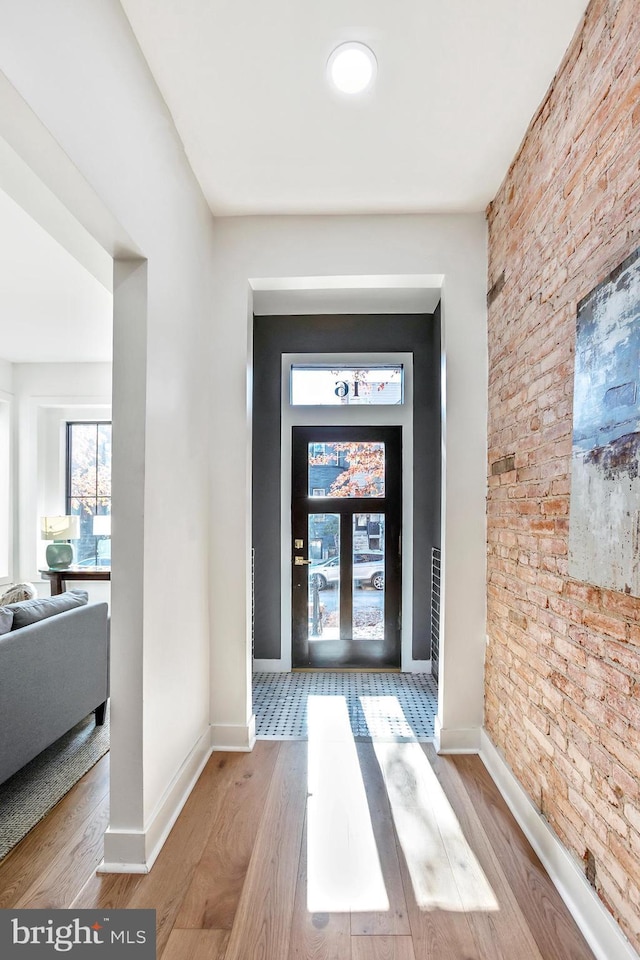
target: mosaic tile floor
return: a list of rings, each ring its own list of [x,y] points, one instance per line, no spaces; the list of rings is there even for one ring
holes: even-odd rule
[[[356,740],[382,739],[427,741],[433,739],[433,725],[437,707],[437,688],[434,678],[429,674],[365,672],[339,672],[320,671],[293,673],[255,673],[253,677],[253,699],[258,739],[285,739],[308,740],[307,714],[309,697],[340,697],[345,699],[353,735]]]

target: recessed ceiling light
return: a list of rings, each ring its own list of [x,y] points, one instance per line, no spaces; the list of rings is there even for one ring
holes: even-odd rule
[[[373,51],[363,43],[357,42],[348,42],[340,45],[332,52],[327,63],[327,75],[333,86],[342,93],[352,95],[360,93],[372,85],[377,69],[377,62]]]

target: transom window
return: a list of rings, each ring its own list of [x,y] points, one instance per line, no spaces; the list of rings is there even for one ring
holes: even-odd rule
[[[319,406],[330,405],[397,405],[403,403],[403,365],[342,365],[338,367],[327,364],[293,364],[291,368],[290,393],[292,406],[307,405]]]

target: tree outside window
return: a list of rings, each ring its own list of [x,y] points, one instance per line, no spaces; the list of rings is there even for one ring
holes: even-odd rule
[[[99,535],[98,530],[104,529],[104,525],[94,524],[94,517],[111,517],[111,422],[67,422],[67,456],[66,489],[67,513],[80,517],[80,539],[76,544],[76,564],[110,566],[110,536]]]

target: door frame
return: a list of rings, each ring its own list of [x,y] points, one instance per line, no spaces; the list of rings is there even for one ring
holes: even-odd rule
[[[402,430],[402,500],[401,521],[402,525],[401,658],[401,670],[412,672],[414,661],[412,655],[413,613],[413,355],[409,352],[363,352],[301,353],[283,353],[281,367],[281,462],[280,479],[281,501],[280,559],[281,569],[281,658],[276,669],[289,672],[292,668],[292,611],[291,588],[292,550],[291,501],[292,493],[292,426],[400,426]],[[399,405],[292,406],[289,401],[290,371],[292,364],[402,364],[404,371],[404,403]]]
[[[296,551],[294,539],[292,554],[309,554],[309,517],[318,512],[338,515],[340,519],[339,555],[340,581],[337,607],[340,637],[328,641],[328,646],[338,643],[337,657],[343,657],[342,664],[325,662],[332,659],[320,642],[316,650],[316,662],[312,663],[314,648],[308,634],[308,605],[309,597],[308,566],[291,564],[292,595],[292,656],[301,667],[300,659],[306,655],[308,667],[330,669],[359,667],[363,669],[379,667],[399,669],[401,657],[401,602],[402,566],[399,548],[402,540],[402,427],[398,425],[354,426],[328,426],[303,427],[293,426],[292,513],[293,535],[304,540],[305,548]],[[384,447],[384,489],[379,497],[330,497],[315,498],[309,496],[309,444],[315,440],[331,443],[342,440],[369,443],[382,443]],[[357,514],[379,512],[384,515],[384,545],[383,638],[376,640],[354,637],[353,614],[355,599],[352,564],[355,553],[353,542],[353,519]],[[312,510],[311,503],[320,509]]]

